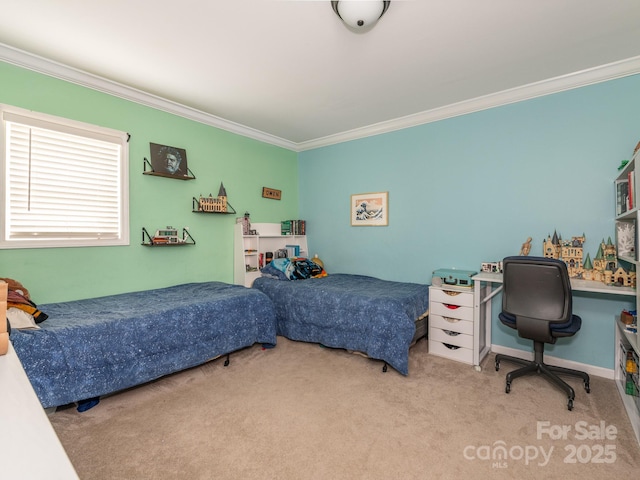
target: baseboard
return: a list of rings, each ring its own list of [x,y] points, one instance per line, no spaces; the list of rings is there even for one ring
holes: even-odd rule
[[[581,363],[556,357],[544,355],[544,361],[550,365],[559,366],[583,371],[591,375],[597,376],[613,380],[615,377],[614,370]],[[521,350],[492,344],[491,349],[492,353],[498,353],[528,360],[533,360],[533,352],[528,352]]]

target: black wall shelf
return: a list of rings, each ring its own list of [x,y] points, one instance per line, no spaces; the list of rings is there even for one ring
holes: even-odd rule
[[[143,163],[143,174],[145,175],[158,176],[167,178],[171,178],[181,180],[193,180],[196,178],[192,171],[187,167],[187,174],[182,176],[178,175],[173,175],[168,173],[162,172],[158,172],[154,171],[152,166],[148,159],[145,156]]]
[[[192,205],[192,213],[213,214],[223,214],[221,215],[230,214],[236,214],[235,210],[228,201],[225,205],[226,211],[219,211],[215,209],[215,207],[208,207],[200,204],[200,200],[193,196]],[[215,197],[201,197],[206,200],[215,201]],[[208,208],[214,208],[213,210],[206,209]]]
[[[151,247],[173,247],[191,245],[195,245],[195,241],[187,229],[183,227],[182,233],[182,237],[175,241],[170,241],[166,239],[166,236],[151,236],[146,229],[147,228],[142,227],[142,241],[141,245]],[[164,230],[172,230],[168,226],[167,229],[161,229]]]

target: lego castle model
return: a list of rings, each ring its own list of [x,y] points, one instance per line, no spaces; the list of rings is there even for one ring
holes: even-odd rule
[[[207,197],[200,196],[198,202],[198,209],[205,212],[210,212],[223,213],[227,212],[227,206],[228,204],[226,191],[223,184],[221,183],[219,191],[217,198],[212,196],[211,194]]]
[[[559,259],[565,262],[567,266],[569,277],[602,282],[608,285],[617,285],[636,288],[636,273],[634,265],[630,265],[626,270],[618,260],[615,246],[609,237],[607,242],[602,240],[595,258],[592,262],[588,253],[583,261],[583,247],[586,236],[573,237],[569,240],[564,240],[554,232],[553,236],[549,235],[543,243],[543,257]]]

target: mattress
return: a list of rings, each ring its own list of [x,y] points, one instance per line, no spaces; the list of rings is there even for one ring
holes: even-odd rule
[[[11,335],[11,342],[44,408],[58,406],[100,396],[143,383],[180,370],[198,365],[206,361],[256,343],[276,344],[275,310],[268,298],[259,291],[219,282],[185,284],[165,288],[38,306],[49,318],[35,330],[14,330]]]
[[[425,323],[416,324],[417,319],[424,318],[428,309],[429,285],[388,281],[369,276],[344,274],[331,274],[326,277],[301,280],[280,280],[263,276],[254,281],[253,288],[264,292],[275,304],[277,333],[290,339],[318,343],[331,347],[363,352],[370,357],[384,361],[401,373],[407,375],[409,348],[413,341],[418,327],[425,330]]]

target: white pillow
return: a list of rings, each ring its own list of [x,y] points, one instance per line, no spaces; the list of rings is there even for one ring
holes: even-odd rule
[[[32,315],[18,308],[14,307],[9,307],[6,312],[7,317],[9,320],[11,328],[20,329],[39,329],[40,327],[36,324],[34,319]]]

